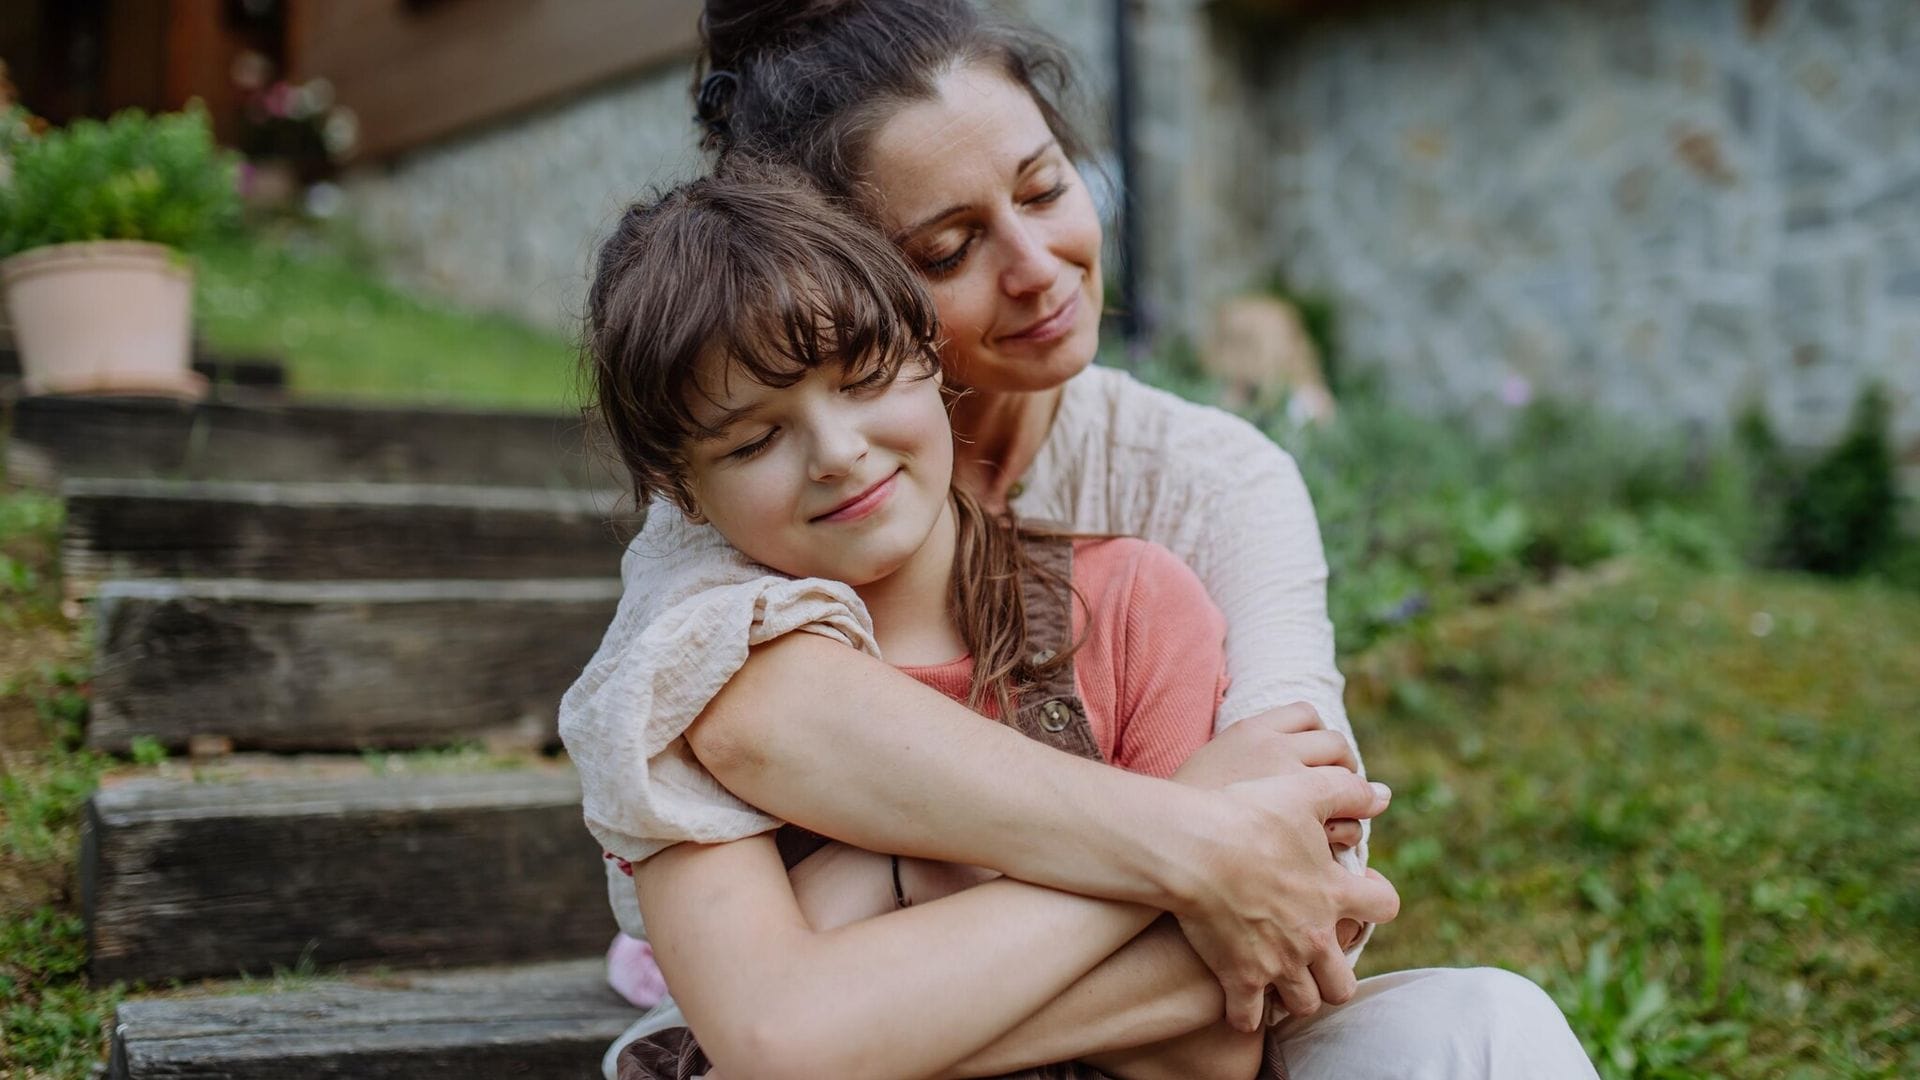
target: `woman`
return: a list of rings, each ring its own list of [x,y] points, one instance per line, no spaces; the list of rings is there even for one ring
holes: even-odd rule
[[[1346,732],[1324,603],[1324,566],[1310,505],[1292,462],[1245,424],[1149,391],[1114,373],[1091,369],[1100,306],[1099,225],[1072,165],[1076,145],[1054,102],[1065,69],[1030,36],[985,27],[963,3],[891,2],[708,6],[709,65],[699,107],[717,143],[795,159],[829,189],[858,198],[926,275],[948,340],[942,360],[971,392],[954,412],[961,479],[984,500],[1091,531],[1141,535],[1170,547],[1194,568],[1226,615],[1232,688],[1218,720],[1263,719],[1232,747],[1238,767],[1275,778],[1222,793],[1192,789],[1074,762],[968,713],[843,644],[862,612],[797,619],[806,585],[767,577],[670,509],[657,506],[623,566],[630,588],[604,645],[563,706],[563,726],[582,775],[589,824],[609,851],[640,863],[638,874],[699,877],[703,849],[687,844],[661,865],[642,861],[680,840],[714,844],[792,821],[863,848],[991,867],[1019,880],[1171,912],[1221,984],[1226,1015],[1243,1032],[1261,1022],[1267,986],[1277,985],[1289,1064],[1298,1076],[1431,1065],[1422,1075],[1590,1075],[1551,1003],[1525,980],[1490,972],[1407,973],[1368,981],[1353,1005],[1317,1016],[1318,1005],[1354,994],[1350,962],[1337,946],[1336,923],[1392,913],[1384,884],[1339,870],[1326,852],[1325,817],[1366,817],[1371,796],[1296,782],[1306,769],[1289,736],[1322,725]],[[684,716],[684,736],[658,746],[634,741],[636,709]],[[1117,1046],[1083,1024],[1088,1044],[1059,1046],[1065,1058]],[[1117,977],[1150,989],[1162,968]]]

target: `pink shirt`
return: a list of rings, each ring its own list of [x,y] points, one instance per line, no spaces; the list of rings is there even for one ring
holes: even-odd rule
[[[1143,540],[1125,537],[1074,542],[1073,580],[1090,611],[1075,603],[1073,630],[1082,647],[1074,655],[1076,685],[1097,745],[1108,762],[1131,771],[1166,778],[1212,736],[1215,713],[1227,690],[1224,619],[1193,572],[1166,548]],[[967,699],[973,664],[970,656],[939,664],[901,667],[902,672],[957,701]]]

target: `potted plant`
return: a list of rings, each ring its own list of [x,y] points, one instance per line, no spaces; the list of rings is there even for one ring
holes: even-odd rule
[[[181,113],[152,116],[130,109],[105,122],[83,121],[34,136],[17,110],[0,116],[0,278],[28,393],[154,394],[198,399],[206,384],[190,367],[192,272],[181,250],[229,220],[237,210],[233,156],[215,146],[205,112],[196,105]]]

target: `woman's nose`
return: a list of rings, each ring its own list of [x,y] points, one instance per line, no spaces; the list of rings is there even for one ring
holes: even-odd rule
[[[1002,287],[1007,295],[1017,297],[1046,292],[1058,276],[1058,260],[1048,247],[1046,234],[1033,223],[1021,221],[1014,224],[1003,233],[1007,238],[1008,260],[1002,271]]]

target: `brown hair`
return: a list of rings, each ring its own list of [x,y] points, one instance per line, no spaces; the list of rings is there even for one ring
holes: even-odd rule
[[[990,65],[1027,91],[1069,158],[1084,158],[1086,146],[1069,119],[1073,86],[1070,62],[1062,49],[1043,34],[987,18],[968,0],[707,0],[700,21],[705,48],[696,75],[696,109],[707,149],[722,153],[737,149],[794,162],[834,195],[857,196],[868,143],[882,122],[904,103],[935,98],[940,76],[973,63]]]
[[[719,172],[630,207],[600,248],[589,294],[581,360],[589,375],[589,418],[601,420],[642,504],[658,495],[691,512],[683,450],[688,440],[711,432],[693,413],[701,358],[718,355],[748,377],[772,387],[791,385],[822,364],[881,365],[895,377],[930,377],[938,367],[935,309],[918,274],[871,224],[791,170],[741,158]],[[1035,576],[1066,604],[1073,595],[1070,583],[1030,562],[1015,523],[991,515],[955,487],[956,555],[950,595],[951,613],[974,662],[969,704],[978,709],[990,700],[1008,717],[1013,692],[1065,663],[1072,650],[1036,666],[1027,644],[1028,616],[1021,582]]]

